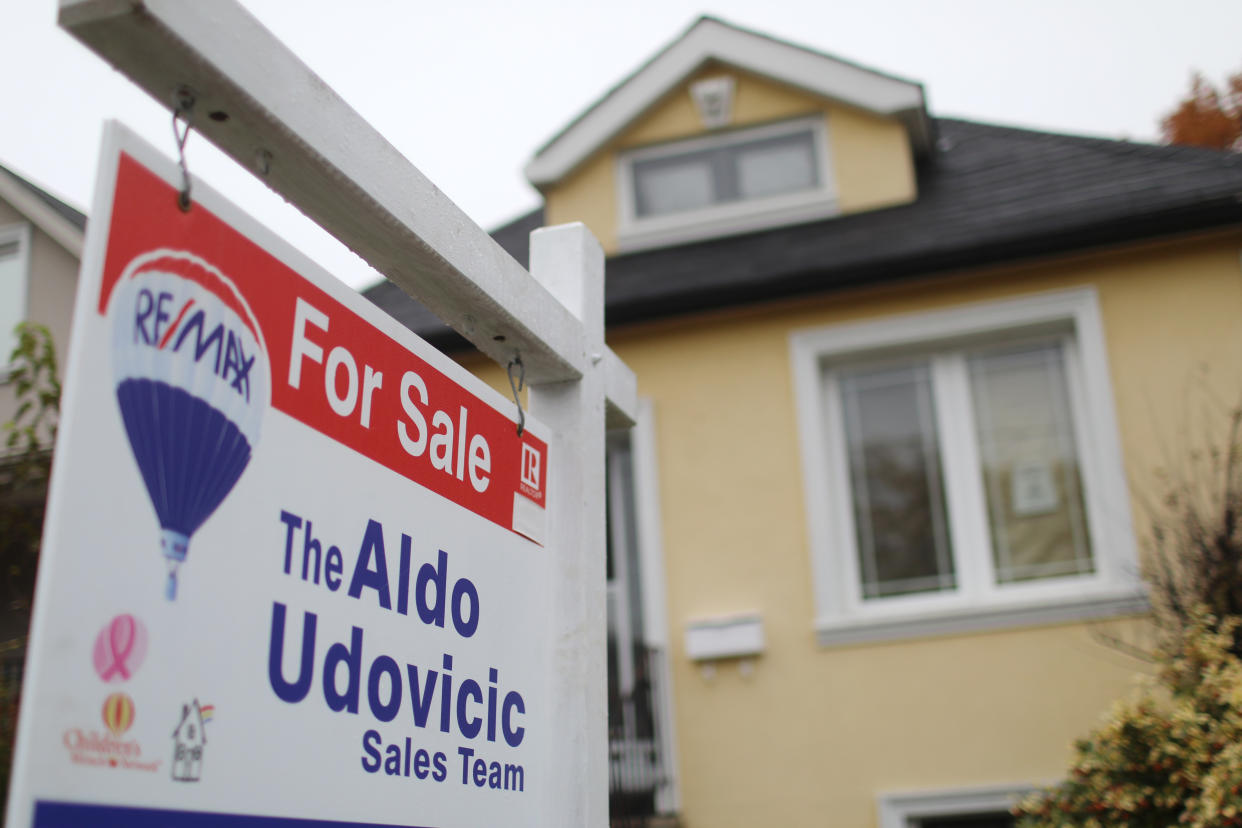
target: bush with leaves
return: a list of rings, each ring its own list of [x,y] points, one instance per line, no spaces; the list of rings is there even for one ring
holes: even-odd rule
[[[1105,722],[1075,744],[1075,756],[1066,782],[1028,797],[1013,810],[1020,828],[1162,828],[1184,825],[1196,828],[1242,825],[1242,661],[1231,651],[1238,618],[1218,619],[1200,605],[1190,611],[1188,625],[1162,642],[1158,656],[1161,670],[1136,695],[1118,702]]]
[[[1195,446],[1187,447],[1176,470],[1160,474],[1166,495],[1157,503],[1148,505],[1151,539],[1144,575],[1149,585],[1155,620],[1161,629],[1174,636],[1191,625],[1195,608],[1202,607],[1219,619],[1242,617],[1242,407],[1211,402],[1205,417],[1212,423],[1225,425],[1223,435],[1218,429],[1202,435]],[[1230,651],[1242,657],[1242,627],[1235,627]]]
[[[1136,694],[1117,703],[1106,720],[1085,738],[1076,742],[1073,762],[1065,782],[1024,800],[1014,812],[1023,828],[1142,828],[1242,826],[1242,407],[1227,404],[1212,392],[1206,376],[1199,376],[1185,395],[1190,408],[1202,406],[1202,421],[1188,426],[1157,477],[1163,496],[1144,501],[1150,531],[1144,571],[1152,606],[1155,653],[1127,645],[1121,648],[1153,662],[1158,669]]]
[[[51,447],[56,433],[61,389],[54,344],[47,327],[24,322],[17,327],[17,344],[9,360],[9,372],[2,384],[13,389],[17,405],[13,419],[5,424],[4,450],[0,455],[0,658],[24,653],[33,595],[52,454]],[[0,797],[7,788],[20,694],[20,669],[0,669]],[[20,666],[20,662],[10,661],[2,667]]]
[[[22,322],[17,328],[17,343],[9,361],[9,373],[3,384],[14,389],[17,406],[13,419],[5,424],[5,447],[0,459],[0,556],[4,567],[0,570],[0,598],[4,610],[21,615],[29,613],[42,529],[44,506],[51,465],[51,447],[56,434],[61,390],[55,349],[50,332],[42,325]],[[12,627],[4,623],[0,628],[7,633]]]

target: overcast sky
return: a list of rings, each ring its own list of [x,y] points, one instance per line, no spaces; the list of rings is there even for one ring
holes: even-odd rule
[[[1242,0],[867,0],[717,0],[710,7],[693,0],[634,0],[611,4],[563,0],[463,0],[453,3],[405,0],[240,0],[479,224],[492,228],[539,204],[520,171],[535,149],[703,13],[924,83],[933,114],[1075,133],[1155,141],[1158,119],[1185,93],[1191,71],[1199,68],[1215,83],[1242,67]],[[121,119],[171,156],[174,150],[169,113],[57,27],[53,0],[0,0],[0,79],[5,101],[0,127],[0,163],[87,211],[103,120]],[[202,139],[191,137],[187,150],[189,168],[351,285],[364,285],[377,278],[369,268]]]

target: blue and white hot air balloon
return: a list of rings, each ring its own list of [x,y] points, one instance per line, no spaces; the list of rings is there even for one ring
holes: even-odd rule
[[[230,492],[248,464],[258,440],[262,418],[270,400],[270,375],[267,356],[258,324],[241,294],[223,273],[199,257],[182,251],[156,250],[138,257],[128,266],[112,292],[108,313],[112,327],[112,354],[117,399],[131,448],[161,527],[161,551],[167,562],[166,597],[176,598],[178,566],[186,560],[190,538]]]

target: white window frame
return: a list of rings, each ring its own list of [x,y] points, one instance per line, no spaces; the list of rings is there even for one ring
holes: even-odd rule
[[[836,184],[831,163],[827,118],[823,114],[714,134],[618,153],[615,166],[618,219],[618,247],[624,252],[664,245],[669,245],[829,217],[839,214]],[[641,161],[805,132],[810,129],[819,178],[818,187],[809,190],[742,200],[696,209],[645,217],[638,217],[632,166]]]
[[[31,225],[25,222],[5,225],[0,225],[0,245],[7,244],[16,241],[18,245],[17,256],[21,270],[18,307],[19,311],[14,325],[29,318],[29,302],[31,270],[31,246],[32,238]],[[7,378],[10,369],[9,358],[16,341],[12,339],[12,327],[0,332],[0,380]]]
[[[1018,801],[1036,790],[1036,786],[1019,782],[1019,784],[947,789],[927,791],[889,793],[878,795],[877,800],[878,828],[919,828],[922,820],[930,818],[969,816],[1009,811]]]
[[[790,336],[816,611],[815,625],[820,643],[829,645],[1082,619],[1146,611],[1147,602],[1138,567],[1129,500],[1097,293],[1088,287],[797,331]],[[946,501],[958,585],[955,590],[862,600],[852,501],[839,394],[830,366],[887,354],[934,353],[960,346],[1026,335],[1061,336],[1079,460],[1088,533],[1096,571],[1089,574],[1005,584],[995,584],[987,513],[965,372],[932,357],[941,459],[954,451],[957,462],[944,462]]]

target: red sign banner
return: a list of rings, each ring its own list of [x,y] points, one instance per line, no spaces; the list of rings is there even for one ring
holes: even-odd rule
[[[177,191],[127,155],[122,155],[117,175],[115,201],[96,312],[102,315],[117,312],[112,303],[131,302],[119,311],[133,315],[132,337],[136,347],[188,353],[198,364],[207,359],[219,382],[246,398],[269,389],[273,408],[500,526],[530,535],[527,516],[514,513],[545,506],[547,445],[528,430],[519,437],[513,420],[407,347],[303,277],[197,203],[187,213],[178,209]],[[204,295],[223,306],[240,324],[234,330],[203,315]],[[266,354],[270,383],[250,376],[255,347]],[[196,293],[176,291],[176,284],[194,284]]]

